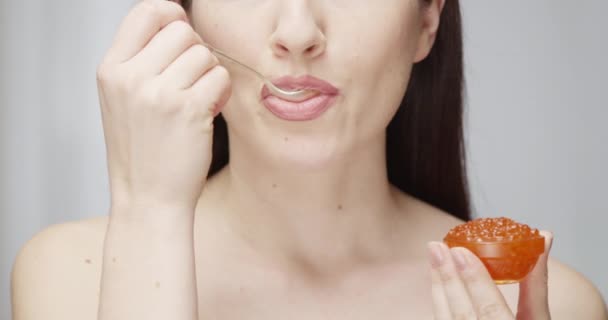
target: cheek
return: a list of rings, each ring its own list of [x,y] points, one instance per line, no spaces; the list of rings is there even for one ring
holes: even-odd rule
[[[199,0],[193,2],[192,13],[192,23],[194,28],[204,41],[216,47],[230,56],[267,76],[272,75],[261,61],[268,55],[262,49],[267,48],[268,35],[270,31],[268,11],[265,7],[260,5],[260,1],[210,0]],[[220,62],[230,73],[233,89],[231,98],[226,107],[230,110],[229,106],[235,103],[257,103],[262,85],[261,80],[248,70],[219,56]]]
[[[250,3],[252,2],[232,1],[204,0],[194,1],[191,11],[192,23],[194,28],[201,36],[203,40],[218,47],[231,54],[239,56],[252,50],[258,49],[256,46],[262,41],[268,27],[266,25],[267,17],[263,17],[263,7],[256,6]],[[250,31],[255,29],[255,33]]]
[[[417,17],[407,8],[391,12],[379,10],[371,13],[383,18],[360,20],[367,22],[355,24],[345,24],[343,32],[350,30],[350,34],[356,34],[352,37],[343,37],[338,46],[343,46],[340,50],[344,53],[340,68],[348,71],[348,86],[352,88],[351,97],[359,105],[356,109],[358,121],[365,122],[365,126],[372,126],[376,128],[384,128],[391,120],[401,101],[408,83],[416,49],[418,31],[416,21]]]
[[[376,131],[390,121],[400,102],[406,88],[416,49],[418,16],[416,6],[411,5],[418,0],[384,0],[386,5],[381,6],[369,4],[360,0],[349,0],[340,8],[327,5],[323,14],[324,24],[323,31],[327,41],[327,51],[325,57],[316,63],[319,76],[334,80],[346,89],[349,119],[354,120],[356,127],[364,126]],[[256,1],[238,1],[198,0],[193,3],[192,13],[194,26],[204,40],[217,46],[242,61],[257,68],[261,71],[272,70],[273,61],[259,54],[261,47],[266,47],[269,34],[273,33],[272,26],[268,21],[273,21],[272,12]],[[259,81],[247,71],[229,63],[225,65],[230,72],[233,82],[233,94],[225,110],[226,119],[237,120],[242,116],[233,114],[232,110],[239,105],[248,104],[259,95],[258,88],[250,84]],[[333,0],[335,4],[343,0]],[[242,109],[233,113],[243,113]]]

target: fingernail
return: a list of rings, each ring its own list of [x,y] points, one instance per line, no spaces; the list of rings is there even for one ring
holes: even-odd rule
[[[456,266],[458,270],[462,271],[466,269],[467,265],[467,263],[466,258],[461,250],[455,248],[450,250]]]
[[[428,244],[429,253],[431,265],[433,268],[437,268],[441,266],[442,265],[444,261],[444,257],[441,249],[439,244],[437,243],[433,243],[433,242]]]

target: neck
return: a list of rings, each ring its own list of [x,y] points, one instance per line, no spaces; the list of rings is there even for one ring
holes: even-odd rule
[[[389,255],[391,241],[396,233],[397,218],[402,215],[398,194],[388,181],[383,143],[377,143],[372,147],[367,147],[349,154],[326,165],[299,171],[266,161],[256,161],[253,157],[231,152],[230,164],[208,182],[208,189],[218,196],[216,201],[232,227],[257,251],[308,269],[325,272],[338,271],[353,265],[377,260]]]

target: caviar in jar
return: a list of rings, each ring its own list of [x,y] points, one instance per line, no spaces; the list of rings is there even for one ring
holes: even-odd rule
[[[487,268],[491,276],[497,284],[515,283],[521,281],[534,267],[539,257],[544,251],[544,238],[537,229],[532,229],[527,225],[516,222],[508,218],[500,217],[498,218],[479,218],[457,226],[450,230],[445,237],[444,241],[448,247],[465,247],[477,255]]]

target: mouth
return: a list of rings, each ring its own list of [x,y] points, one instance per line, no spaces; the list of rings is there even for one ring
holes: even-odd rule
[[[304,100],[288,100],[273,95],[266,86],[263,87],[261,93],[262,102],[271,113],[281,119],[291,121],[307,121],[315,119],[319,117],[328,109],[333,105],[339,93],[338,89],[328,82],[312,76],[306,75],[307,76],[295,77],[288,76],[277,78],[272,80],[273,85],[285,90],[309,90],[319,93]]]

